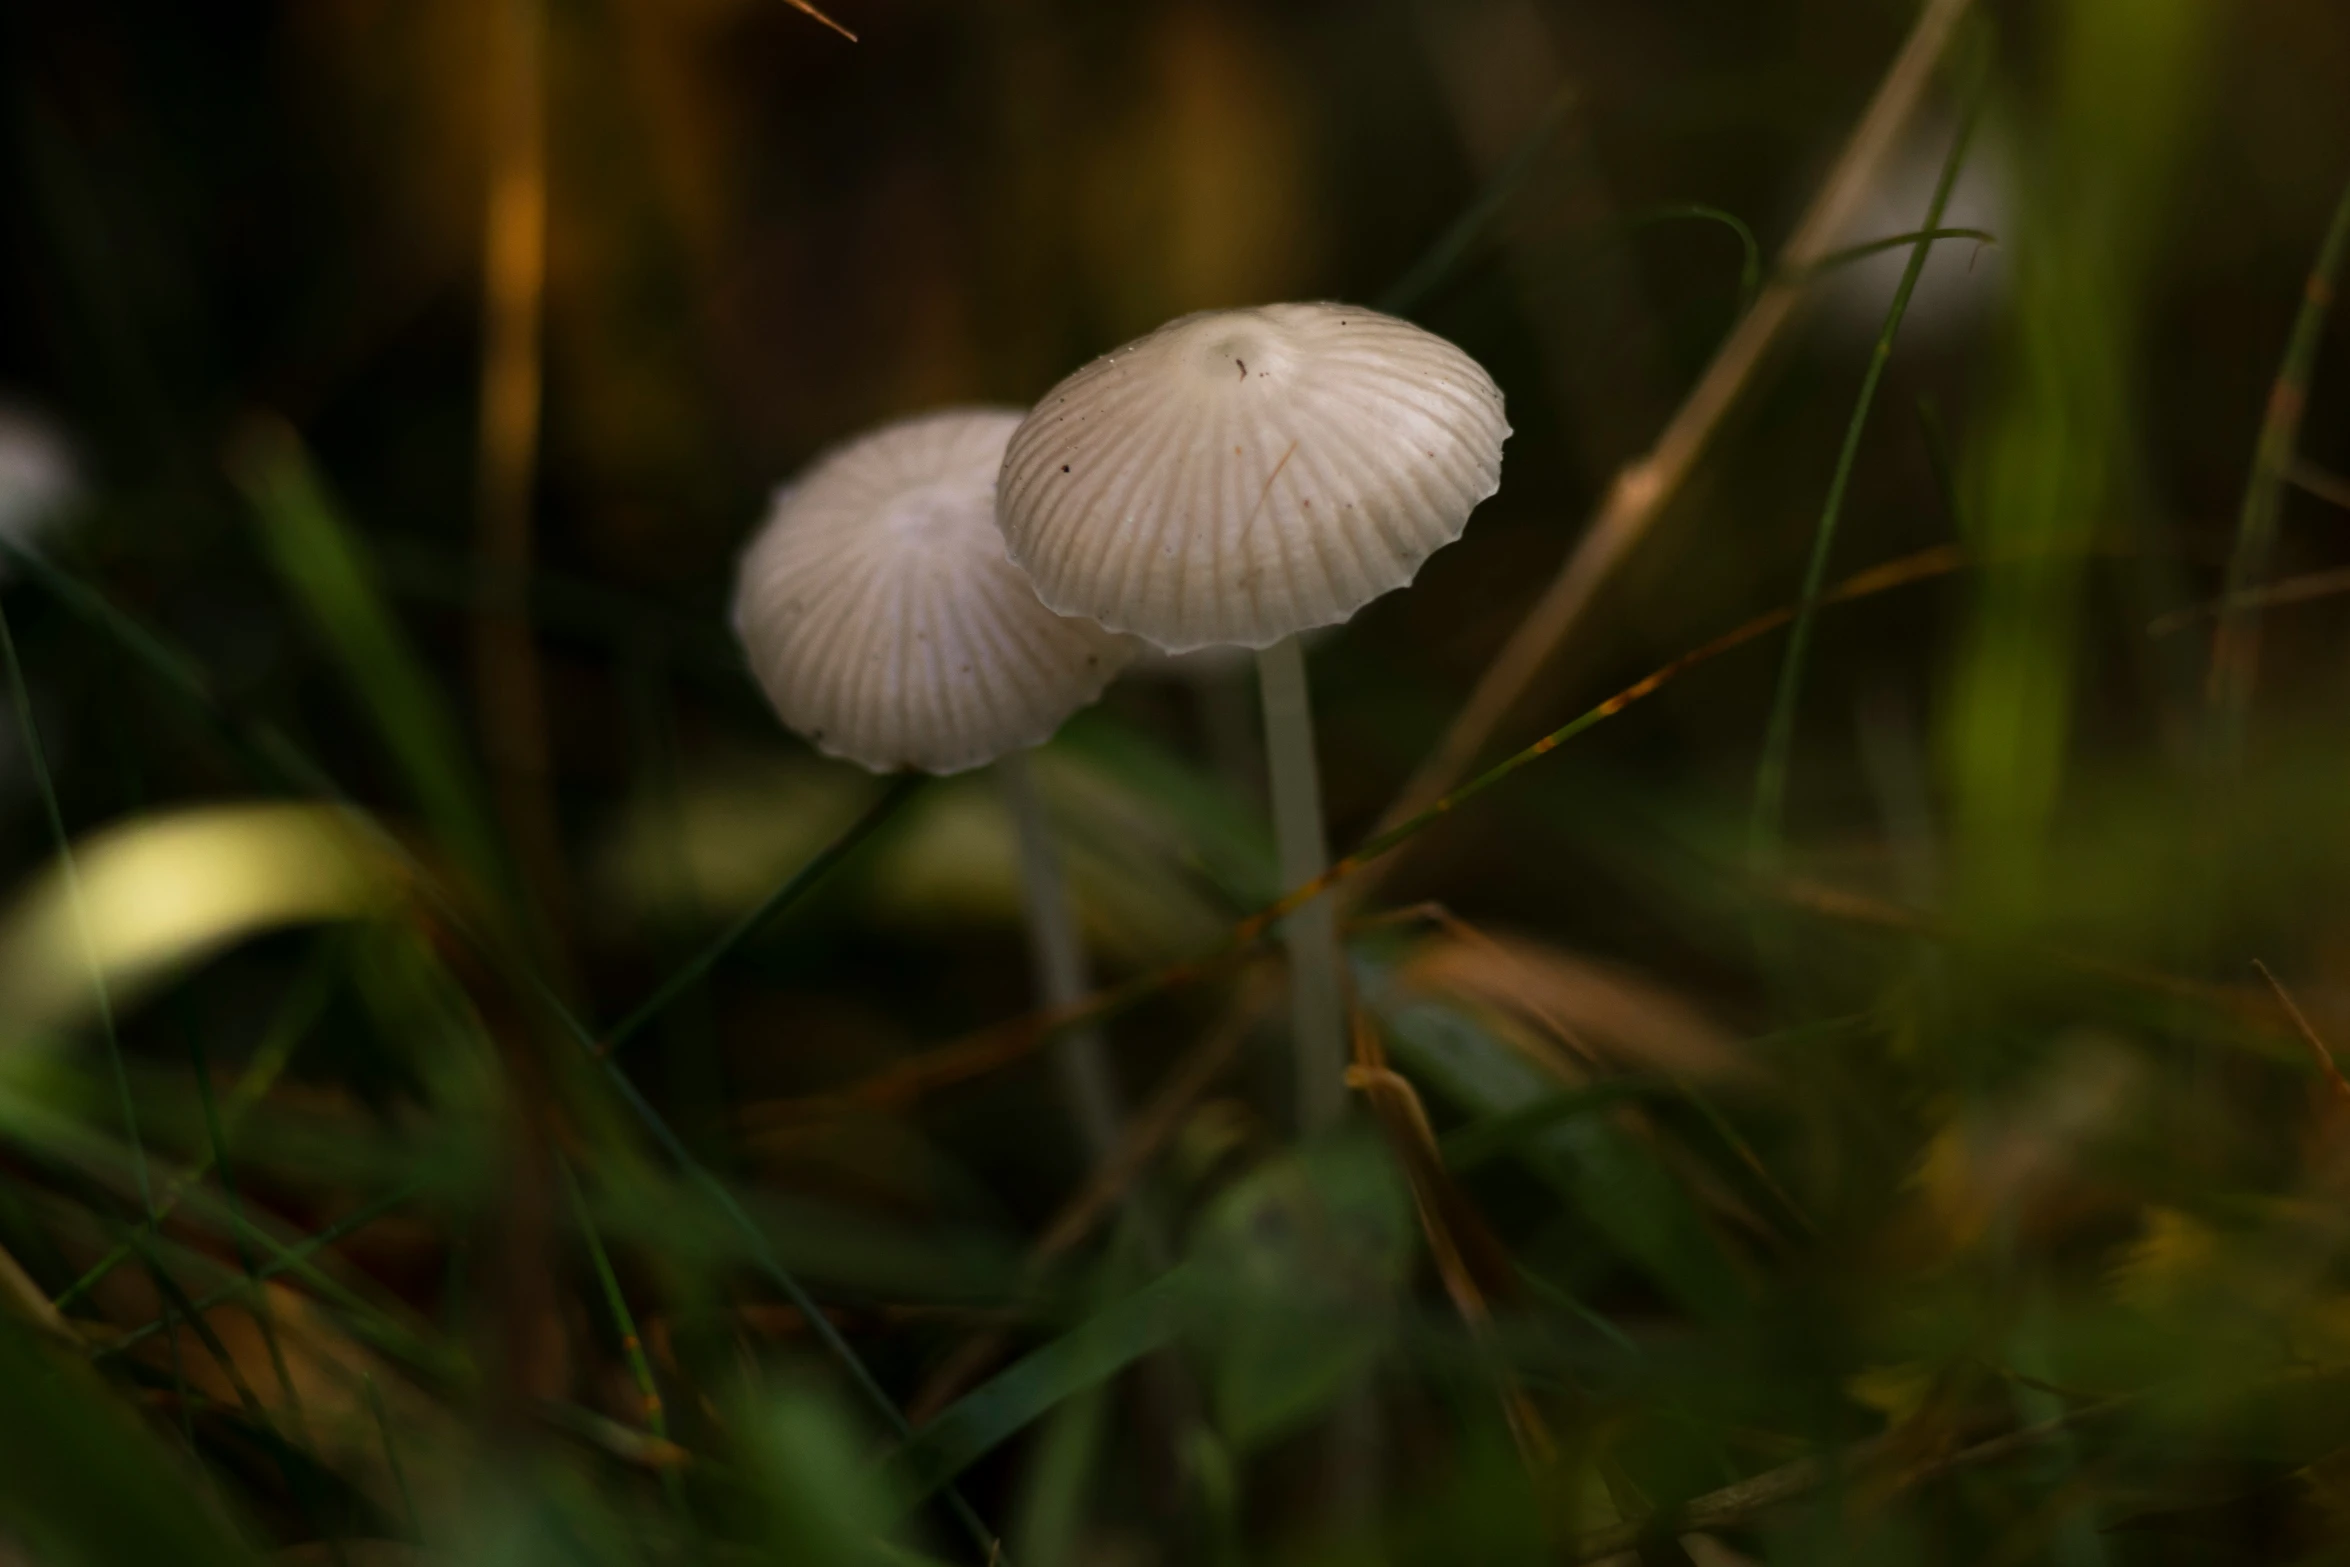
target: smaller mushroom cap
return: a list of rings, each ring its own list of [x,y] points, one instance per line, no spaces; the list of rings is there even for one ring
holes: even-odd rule
[[[1460,535],[1473,508],[1497,490],[1506,424],[1502,394],[1479,364],[1454,345],[1395,317],[1335,304],[1287,304],[1187,316],[1078,370],[1046,395],[1010,441],[997,511],[1009,549],[1049,607],[1139,635],[1171,652],[1224,643],[1263,648],[1301,631],[1346,620],[1371,599],[1408,583],[1428,556]]]
[[[1131,640],[1045,609],[1025,577],[1007,560],[994,519],[995,486],[1004,448],[1021,414],[1003,409],[958,409],[897,422],[832,449],[780,492],[740,564],[732,621],[757,679],[784,723],[826,752],[880,771],[962,772],[1048,738],[1074,711],[1094,700],[1136,649]]]

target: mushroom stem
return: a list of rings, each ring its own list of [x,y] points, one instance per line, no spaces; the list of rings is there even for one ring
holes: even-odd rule
[[[997,760],[995,767],[1014,826],[1036,988],[1044,1007],[1056,1010],[1080,1000],[1089,990],[1088,967],[1054,839],[1024,751],[1014,749]],[[1116,1088],[1099,1031],[1090,1024],[1062,1033],[1053,1052],[1063,1091],[1090,1160],[1097,1164],[1117,1147],[1121,1125]]]
[[[1329,864],[1307,675],[1300,641],[1295,635],[1257,653],[1280,879],[1286,889],[1319,877]],[[1343,1111],[1346,1057],[1342,1002],[1342,961],[1333,900],[1324,895],[1290,916],[1283,926],[1292,972],[1293,1045],[1297,1064],[1297,1113],[1300,1128],[1308,1133],[1336,1122]]]

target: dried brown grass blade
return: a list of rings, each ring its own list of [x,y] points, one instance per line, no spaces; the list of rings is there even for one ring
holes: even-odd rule
[[[2350,510],[2350,479],[2335,473],[2305,458],[2296,458],[2287,474],[2288,482],[2305,492],[2336,507]]]
[[[1547,1032],[1573,1059],[1547,1058],[1543,1064],[1565,1080],[1578,1081],[1594,1067],[1646,1069],[1678,1080],[1727,1079],[1754,1074],[1733,1036],[1680,994],[1659,983],[1533,939],[1484,931],[1436,905],[1422,906],[1448,939],[1426,942],[1398,969],[1397,982],[1416,990],[1453,996],[1517,1016]]]
[[[792,8],[811,18],[850,42],[858,42],[857,35],[807,0],[785,0]]]
[[[2158,638],[2177,633],[2203,621],[2245,611],[2294,605],[2350,592],[2350,569],[2337,568],[2288,578],[2167,613],[2148,623],[2148,636]]]
[[[1398,984],[1426,993],[1444,994],[1522,1021],[1529,1030],[1502,1030],[1501,1037],[1566,1085],[1588,1081],[1591,1068],[1638,1067],[1675,1083],[1778,1206],[1810,1234],[1817,1227],[1746,1139],[1695,1086],[1701,1082],[1755,1080],[1760,1074],[1733,1037],[1678,994],[1661,985],[1542,943],[1483,931],[1437,904],[1422,904],[1412,911],[1438,925],[1450,940],[1429,942],[1399,968]],[[1692,1172],[1692,1183],[1720,1208],[1756,1222],[1734,1197]],[[1625,1106],[1617,1115],[1628,1124],[1646,1125],[1646,1118]]]
[[[2256,959],[2252,965],[2269,987],[2296,1031],[2308,1046],[2324,1079],[2339,1102],[2350,1103],[2350,1079],[2345,1079],[2332,1052],[2288,991],[2264,962]]]
[[[1353,1019],[1354,1062],[1345,1076],[1348,1086],[1364,1095],[1411,1184],[1416,1213],[1441,1282],[1471,1334],[1481,1342],[1489,1340],[1492,1323],[1490,1298],[1516,1294],[1516,1274],[1507,1252],[1445,1167],[1433,1128],[1415,1087],[1389,1066],[1374,1021],[1359,1008]],[[1555,1458],[1556,1446],[1536,1405],[1512,1375],[1497,1369],[1498,1391],[1513,1438],[1530,1473],[1540,1476]]]

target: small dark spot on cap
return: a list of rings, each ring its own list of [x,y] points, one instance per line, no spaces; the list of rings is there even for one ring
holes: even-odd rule
[[[1067,474],[1071,472],[1071,469],[1069,465],[1062,465],[1060,470],[1063,474]]]

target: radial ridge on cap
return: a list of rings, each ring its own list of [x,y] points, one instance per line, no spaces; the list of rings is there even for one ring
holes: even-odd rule
[[[1008,549],[1047,605],[1177,652],[1215,644],[1266,647],[1302,630],[1344,621],[1371,599],[1409,583],[1430,554],[1459,537],[1473,508],[1498,490],[1503,443],[1510,433],[1501,392],[1477,361],[1449,342],[1397,318],[1340,304],[1287,304],[1186,316],[1081,368],[1047,393],[1010,439],[997,506]]]
[[[1072,713],[1094,700],[1136,650],[1136,644],[1087,620],[1058,616],[1040,602],[1025,576],[1007,558],[994,516],[996,483],[1005,447],[1021,416],[1016,410],[967,407],[893,423],[831,449],[777,493],[764,523],[740,561],[732,619],[755,677],[785,725],[825,752],[879,771],[957,772],[1047,739]]]

